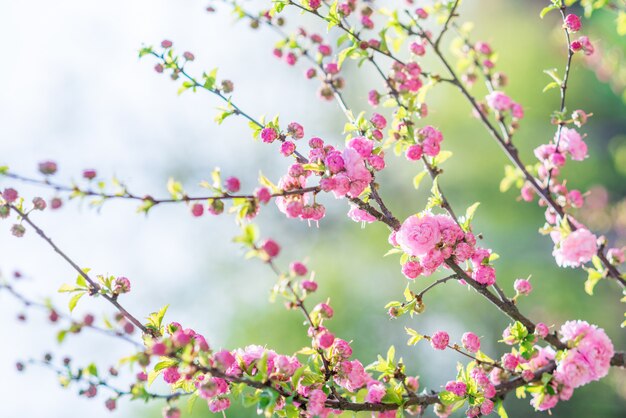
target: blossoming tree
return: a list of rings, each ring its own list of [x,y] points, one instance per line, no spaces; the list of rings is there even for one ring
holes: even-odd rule
[[[472,108],[474,118],[485,127],[485,139],[495,140],[509,159],[501,189],[518,188],[521,200],[545,207],[545,225],[540,232],[552,239],[554,260],[559,266],[585,270],[588,276],[584,286],[590,295],[598,283],[622,291],[626,284],[624,249],[616,248],[577,219],[575,210],[583,205],[586,193],[570,186],[560,174],[563,166],[585,160],[589,155],[583,132],[590,110],[568,110],[566,93],[573,59],[594,53],[594,46],[585,34],[582,19],[571,8],[576,0],[551,0],[539,15],[558,15],[567,58],[562,71],[549,71],[552,81],[545,88],[561,90],[552,119],[554,138],[535,149],[535,161],[525,159],[515,145],[515,133],[523,125],[524,107],[506,94],[506,75],[496,69],[497,54],[488,43],[475,41],[459,13],[459,0],[424,2],[405,1],[393,10],[377,8],[373,1],[273,0],[260,12],[252,12],[234,0],[223,0],[208,7],[209,12],[233,11],[254,28],[265,27],[278,35],[273,55],[292,67],[304,64],[306,78],[319,82],[319,99],[336,102],[346,121],[345,129],[333,138],[308,137],[301,123],[254,117],[236,104],[233,81],[218,78],[217,71],[202,72],[193,67],[194,53],[176,51],[172,40],[140,48],[140,56],[153,61],[154,69],[180,85],[180,91],[205,91],[224,103],[216,121],[236,116],[249,124],[253,138],[275,148],[289,163],[284,176],[273,180],[262,176],[256,189],[244,191],[237,176],[223,179],[218,169],[202,184],[207,194],[190,195],[179,181],[169,180],[165,198],[133,193],[120,182],[100,179],[95,169],[83,170],[81,181],[68,185],[55,181],[56,162],[39,162],[40,177],[28,177],[1,166],[0,173],[6,183],[0,198],[0,217],[12,220],[12,235],[37,234],[79,275],[75,282],[61,285],[60,292],[68,294],[68,308],[59,308],[31,300],[10,281],[0,282],[0,288],[30,307],[47,310],[51,322],[70,324],[59,331],[59,340],[84,328],[130,342],[137,349],[108,374],[128,373],[133,382],[127,387],[116,387],[92,365],[82,367],[46,358],[43,365],[56,369],[66,383],[79,385],[82,395],[95,398],[100,390],[109,394],[104,406],[113,411],[119,398],[166,400],[163,417],[180,417],[179,401],[184,398],[206,400],[212,412],[227,411],[232,402],[242,402],[267,416],[294,417],[336,416],[350,410],[387,418],[424,414],[430,406],[440,418],[461,409],[469,418],[496,413],[504,418],[506,397],[530,395],[531,410],[546,411],[575,395],[575,389],[605,377],[611,367],[624,368],[624,355],[600,326],[575,318],[552,329],[543,322],[534,322],[519,309],[517,299],[531,295],[532,285],[527,279],[515,280],[513,297],[499,286],[495,251],[480,244],[472,224],[478,203],[462,211],[452,207],[439,183],[443,165],[452,155],[444,149],[444,133],[428,123],[428,92],[442,84],[451,85]],[[277,274],[273,294],[285,299],[287,308],[302,312],[310,345],[296,353],[281,354],[258,345],[217,350],[206,337],[166,317],[166,308],[157,309],[144,322],[122,304],[132,290],[128,277],[106,276],[85,268],[38,226],[41,211],[60,210],[68,199],[88,199],[95,207],[114,200],[136,200],[140,212],[147,213],[164,204],[185,206],[193,217],[220,215],[239,224],[242,233],[234,239]],[[261,238],[253,221],[260,210],[277,210],[292,222],[304,221],[324,228],[325,202],[336,199],[345,206],[348,218],[360,224],[381,223],[389,227],[389,255],[399,255],[398,281],[403,275],[409,283],[399,301],[390,301],[385,308],[390,318],[424,313],[424,294],[442,283],[455,282],[472,290],[511,320],[501,337],[506,351],[501,357],[481,351],[481,339],[469,329],[456,341],[444,330],[428,335],[407,327],[408,345],[425,344],[466,358],[441,390],[427,390],[428,384],[409,374],[392,346],[374,362],[354,358],[350,344],[327,325],[335,312],[328,302],[309,306],[307,296],[322,291],[305,263],[294,261],[284,271],[280,266],[281,245],[272,238]],[[422,171],[412,180],[417,188],[427,175],[433,180],[429,200],[406,219],[398,219],[384,202],[385,188],[376,176],[397,158],[406,158]],[[381,84],[366,95],[373,110],[352,109],[344,99],[342,69],[352,60],[375,70]],[[76,305],[95,298],[105,299],[117,313],[113,324],[88,315],[79,320],[70,315]],[[287,15],[309,15],[318,20],[319,28],[299,28],[293,34],[284,29]],[[22,183],[33,183],[55,191],[51,200],[20,193]],[[603,7],[624,16],[623,3],[580,1],[588,13]],[[152,392],[151,383],[162,378],[172,390],[167,393]],[[441,48],[450,36],[457,55],[451,59]],[[432,55],[442,66],[425,69],[421,57]],[[480,98],[471,91],[475,83],[484,83],[489,94]],[[428,279],[444,271],[443,279]]]

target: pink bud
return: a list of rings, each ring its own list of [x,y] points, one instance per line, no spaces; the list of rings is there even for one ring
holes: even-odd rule
[[[316,291],[318,287],[318,284],[314,281],[308,280],[304,280],[303,282],[302,280],[301,287],[306,291],[311,293]]]
[[[204,206],[200,203],[194,203],[192,206],[191,211],[193,216],[195,217],[199,217],[203,215],[204,211]]]
[[[229,178],[225,180],[225,186],[228,191],[232,193],[237,193],[240,189],[240,182],[238,178],[234,177],[229,177]]]
[[[57,163],[53,161],[46,161],[39,163],[39,170],[42,174],[47,175],[51,175],[56,173],[58,168]]]
[[[277,257],[280,252],[280,247],[275,241],[271,239],[268,239],[262,243],[261,246],[262,250],[267,254],[270,259]]]
[[[299,262],[295,262],[291,263],[290,268],[290,269],[292,273],[298,276],[302,276],[306,275],[308,271],[306,266],[303,263]]]
[[[97,174],[95,169],[87,169],[85,170],[83,170],[83,177],[86,179],[91,180],[95,178]]]
[[[15,189],[11,188],[7,188],[3,190],[2,197],[8,204],[12,203],[16,201],[18,197],[18,193]]]
[[[532,290],[532,286],[528,280],[526,279],[516,279],[514,283],[514,288],[518,294],[523,295],[529,295]]]
[[[582,25],[580,19],[577,15],[571,14],[569,14],[565,17],[564,22],[564,27],[568,29],[569,31],[574,32],[578,32],[581,28]]]
[[[431,346],[435,349],[440,350],[444,350],[447,346],[449,342],[449,335],[447,332],[443,331],[436,331],[431,338],[431,342],[430,340]]]
[[[260,187],[255,190],[255,195],[258,200],[262,203],[267,204],[271,199],[271,194],[270,190],[266,187]]]

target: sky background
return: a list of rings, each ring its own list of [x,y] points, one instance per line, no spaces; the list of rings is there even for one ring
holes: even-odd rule
[[[218,127],[213,121],[219,101],[207,93],[176,95],[178,86],[152,70],[154,61],[137,59],[137,50],[144,44],[158,44],[163,37],[173,40],[176,47],[194,52],[197,60],[188,68],[195,74],[219,66],[219,74],[235,82],[235,102],[254,116],[281,114],[281,120],[302,122],[307,137],[318,136],[339,143],[344,120],[334,103],[321,103],[316,97],[317,83],[304,80],[305,65],[293,70],[270,55],[276,34],[266,30],[253,31],[233,20],[224,6],[216,16],[204,13],[205,2],[152,0],[93,2],[62,0],[56,2],[0,0],[0,29],[4,60],[0,70],[0,162],[25,175],[36,175],[37,162],[50,159],[59,162],[58,181],[78,179],[83,168],[96,168],[101,178],[119,177],[137,194],[166,195],[165,183],[173,175],[192,189],[218,165],[224,174],[240,176],[245,191],[254,189],[259,170],[276,181],[289,165],[275,149],[252,141],[245,121],[233,117]],[[135,214],[135,204],[109,201],[99,212],[75,201],[60,211],[37,214],[36,221],[76,262],[98,273],[129,276],[134,286],[124,303],[141,318],[169,302],[168,317],[205,334],[213,347],[235,347],[253,343],[266,344],[283,352],[294,352],[307,343],[299,315],[267,300],[275,277],[257,261],[244,261],[241,249],[230,240],[238,232],[232,218],[192,218],[184,206],[157,207],[146,217]],[[382,309],[387,301],[399,298],[405,285],[395,258],[381,258],[387,250],[386,229],[377,225],[363,229],[345,218],[346,202],[327,199],[329,215],[318,228],[286,219],[270,208],[259,217],[262,233],[280,238],[284,250],[279,265],[307,258],[320,283],[319,300],[330,296],[337,313],[330,325],[345,340],[354,340],[355,353],[366,364],[394,343],[413,372],[422,375],[422,386],[436,389],[453,375],[456,356],[434,352],[428,347],[406,348],[405,324],[426,333],[445,328],[457,341],[466,329],[484,336],[486,353],[502,353],[494,342],[508,322],[473,293],[453,284],[433,292],[426,315],[390,322]],[[441,127],[445,137],[444,147],[456,153],[441,181],[454,206],[462,209],[481,200],[475,227],[502,257],[496,265],[501,283],[510,292],[513,279],[530,275],[537,292],[520,306],[532,317],[554,325],[581,316],[607,329],[617,347],[624,347],[624,332],[618,327],[623,315],[616,286],[601,282],[594,298],[583,294],[583,272],[556,268],[548,239],[535,233],[542,224],[542,211],[497,191],[506,160],[454,90],[440,86],[432,97],[428,123]],[[161,405],[123,404],[113,415],[103,407],[104,395],[93,401],[76,397],[76,389],[60,389],[51,371],[32,366],[23,375],[15,372],[14,361],[42,357],[48,350],[57,358],[70,354],[79,365],[95,360],[104,369],[133,348],[91,333],[69,337],[61,347],[55,343],[55,331],[40,312],[29,311],[26,325],[13,320],[21,307],[5,293],[0,293],[0,322],[5,338],[0,346],[0,397],[4,417],[158,417]],[[476,39],[488,40],[500,54],[499,67],[510,75],[512,97],[526,106],[527,116],[516,141],[530,162],[530,150],[553,135],[547,116],[558,103],[556,92],[540,94],[547,81],[541,70],[564,64],[554,21],[537,19],[540,2],[524,8],[512,1],[466,3],[461,12],[477,22]],[[626,174],[619,156],[626,156],[626,108],[618,96],[580,62],[575,62],[569,99],[595,114],[587,129],[592,158],[567,171],[571,182],[582,189],[605,183],[610,201],[619,202],[626,195]],[[8,278],[18,268],[25,277],[14,286],[35,301],[49,297],[63,307],[67,297],[55,293],[62,283],[74,281],[76,274],[31,231],[19,240],[9,236],[10,223],[0,223],[0,271]],[[573,399],[554,410],[555,416],[619,416],[625,409],[625,373],[613,370],[607,379],[577,390]],[[381,176],[382,194],[402,219],[424,206],[424,192],[414,193],[410,181],[420,169],[390,155],[395,166]],[[347,101],[356,111],[371,111],[365,96],[370,87],[383,88],[371,69],[356,72],[353,64],[348,69]],[[112,313],[105,302],[84,300],[74,315]],[[613,24],[600,16],[591,24],[590,33],[599,38]],[[619,227],[605,220],[600,231],[625,245]],[[512,417],[529,414],[527,401],[508,401]],[[51,191],[19,186],[22,195],[52,197]],[[604,47],[619,46],[620,39],[609,35]],[[251,416],[255,412],[235,410],[227,416]],[[324,31],[320,23],[306,19],[305,23]],[[288,19],[292,24],[300,15],[290,12]]]

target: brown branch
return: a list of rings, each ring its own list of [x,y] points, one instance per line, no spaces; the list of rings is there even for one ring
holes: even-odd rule
[[[117,301],[117,297],[103,293],[99,293],[102,287],[96,282],[68,256],[53,242],[51,238],[46,235],[44,231],[33,222],[28,215],[13,205],[8,206],[13,210],[28,224],[35,230],[35,232],[51,246],[55,252],[61,256],[74,270],[88,282],[91,287],[88,292],[92,296],[97,294],[101,294],[107,301],[117,308],[118,311],[145,334],[153,335],[137,318],[132,315]]]

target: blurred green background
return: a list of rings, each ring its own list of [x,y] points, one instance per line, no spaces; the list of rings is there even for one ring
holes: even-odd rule
[[[317,229],[265,209],[257,220],[264,236],[277,237],[282,245],[281,266],[306,257],[320,287],[309,304],[330,298],[336,316],[327,324],[336,335],[353,343],[355,357],[367,364],[394,344],[411,373],[420,375],[421,388],[437,390],[455,375],[456,362],[465,360],[451,353],[434,351],[426,343],[410,348],[406,346],[405,325],[427,334],[442,328],[457,342],[466,330],[482,335],[483,351],[497,358],[505,349],[496,343],[508,322],[506,317],[472,291],[451,282],[428,293],[424,315],[391,321],[383,308],[388,301],[400,299],[406,283],[395,256],[385,258],[388,231],[381,225],[362,227],[346,219],[347,203],[324,197],[329,213]],[[158,208],[145,222],[116,232],[98,231],[106,242],[132,235],[128,242],[115,241],[120,257],[112,251],[106,267],[145,275],[136,285],[141,299],[132,301],[146,313],[169,301],[172,305],[169,316],[204,333],[214,346],[235,347],[258,343],[288,354],[309,344],[300,313],[266,302],[275,277],[259,263],[244,261],[237,246],[229,243],[237,228],[216,226],[226,220],[192,221],[182,208]],[[557,326],[570,319],[584,319],[606,329],[618,350],[626,347],[626,338],[620,326],[624,311],[618,286],[609,282],[600,283],[593,298],[583,293],[584,271],[558,268],[551,254],[551,240],[536,233],[543,224],[543,211],[534,204],[517,202],[513,191],[502,195],[498,190],[507,160],[482,126],[470,114],[470,107],[452,87],[438,86],[429,96],[430,115],[423,122],[439,127],[444,134],[443,148],[454,152],[439,183],[458,213],[477,201],[482,202],[474,221],[474,231],[484,234],[483,244],[502,256],[496,263],[499,284],[511,295],[513,280],[532,275],[533,293],[520,301],[520,308],[534,320]],[[123,175],[128,173],[160,191],[170,174],[191,184],[206,177],[214,164],[243,178],[244,188],[253,186],[259,169],[275,180],[289,165],[277,153],[250,142],[244,121],[232,119],[219,128],[209,127],[217,102],[206,94],[173,99],[176,87],[150,73],[151,65],[141,62],[135,74],[125,75],[149,84],[155,108],[171,102],[170,117],[157,113],[144,124],[158,126],[147,135],[139,134],[114,151],[129,161],[115,166],[90,154],[84,162]],[[302,64],[295,72],[271,56],[273,35],[266,30],[251,31],[243,24],[231,24],[226,7],[218,7],[218,15],[203,16],[200,4],[183,8],[196,16],[187,22],[183,13],[175,15],[188,32],[173,40],[191,40],[195,32],[196,73],[220,64],[222,76],[235,80],[235,101],[254,114],[280,115],[283,122],[295,120],[303,123],[308,137],[315,135],[340,144],[344,120],[335,103],[322,103],[315,97],[317,85],[304,79]],[[533,162],[532,150],[555,134],[548,115],[558,106],[558,91],[541,92],[548,79],[542,70],[565,65],[565,53],[556,14],[540,21],[538,14],[544,2],[486,1],[464,3],[460,21],[472,20],[477,24],[471,38],[489,42],[499,55],[497,68],[509,76],[508,94],[525,107],[526,114],[515,140],[525,161]],[[583,163],[571,162],[565,171],[570,187],[593,191],[589,199],[595,206],[583,209],[581,216],[617,246],[626,245],[626,205],[620,203],[626,195],[626,106],[621,98],[619,74],[597,62],[588,64],[575,57],[568,93],[568,109],[581,108],[595,114],[584,128],[591,157]],[[577,389],[571,401],[560,403],[551,413],[556,417],[622,417],[626,411],[626,374],[614,368],[606,379]],[[419,192],[414,191],[411,180],[421,167],[390,155],[386,159],[391,167],[380,176],[381,193],[395,215],[402,219],[424,207],[429,183],[425,180]],[[371,110],[365,99],[371,87],[384,88],[371,67],[349,64],[345,97],[355,112]],[[626,51],[626,41],[617,35],[611,13],[597,13],[583,29],[600,48],[620,58]],[[123,212],[105,208],[101,217],[84,214],[85,222],[94,223],[121,219],[132,224],[132,211],[128,205]],[[150,26],[150,35],[168,37],[177,27],[164,25],[170,32],[158,27],[178,5],[160,1],[162,17]],[[159,416],[160,405],[144,406],[123,403],[119,416]],[[509,395],[505,404],[510,417],[531,416],[532,406]],[[226,413],[230,417],[254,416],[256,411],[241,409],[237,404]],[[157,237],[146,232],[157,223],[168,231]],[[422,289],[435,278],[418,278],[412,289]],[[426,59],[422,68],[443,72],[435,61]],[[198,401],[193,417],[211,415]],[[131,130],[140,114],[128,113],[126,122]],[[105,65],[93,69],[92,78],[112,70]],[[51,385],[49,373],[37,375],[42,386]],[[63,164],[82,157],[64,154],[58,157]],[[287,25],[294,25],[300,14],[290,12]],[[486,93],[478,84],[473,91],[479,97]],[[323,32],[320,22],[304,20]],[[158,40],[138,31],[146,42]],[[10,146],[4,154],[17,159]],[[150,287],[154,279],[161,287]],[[63,229],[50,219],[53,228]]]

